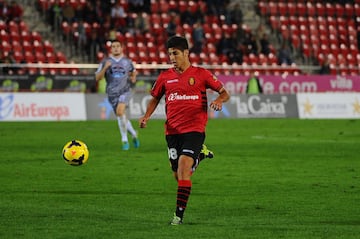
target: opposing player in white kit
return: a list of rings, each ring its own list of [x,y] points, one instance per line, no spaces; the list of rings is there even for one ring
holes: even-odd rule
[[[95,74],[96,81],[98,81],[105,77],[106,83],[106,90],[108,97],[108,99],[117,117],[118,124],[122,139],[122,150],[129,150],[130,146],[127,133],[131,134],[134,147],[139,148],[140,144],[137,134],[131,123],[127,118],[126,113],[126,108],[132,95],[131,89],[131,85],[136,83],[136,70],[131,60],[124,55],[123,50],[123,46],[121,42],[115,39],[111,44],[111,55],[103,60],[100,64]]]

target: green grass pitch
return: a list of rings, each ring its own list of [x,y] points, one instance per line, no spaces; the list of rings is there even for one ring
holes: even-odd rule
[[[342,238],[346,239],[359,238],[360,230],[360,121],[356,120],[231,119],[217,119],[208,122],[206,143],[215,153],[215,159],[203,161],[193,177],[193,189],[182,226],[167,225],[175,209],[176,185],[169,167],[162,120],[149,120],[147,129],[139,129],[142,147],[125,152],[121,150],[120,138],[116,121],[60,122],[0,122],[0,140],[0,238],[96,238],[118,238],[154,238],[158,239],[179,238],[218,238],[222,239],[247,238]],[[69,166],[62,160],[61,151],[64,144],[71,139],[80,139],[88,144],[90,155],[88,163],[79,167]]]

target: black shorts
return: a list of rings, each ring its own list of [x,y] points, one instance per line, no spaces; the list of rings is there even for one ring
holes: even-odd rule
[[[195,132],[190,132],[188,133],[172,135],[166,135],[166,139],[168,147],[168,154],[171,165],[172,171],[176,172],[178,168],[178,162],[180,155],[186,155],[192,157],[195,161],[198,157],[202,148],[205,138],[205,133]]]

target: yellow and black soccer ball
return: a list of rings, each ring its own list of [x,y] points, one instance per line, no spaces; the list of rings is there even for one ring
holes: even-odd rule
[[[79,140],[73,140],[67,143],[66,143],[64,147],[63,146],[62,154],[63,158],[67,164],[74,166],[79,166],[87,162],[89,157],[89,151],[87,145],[83,142]]]

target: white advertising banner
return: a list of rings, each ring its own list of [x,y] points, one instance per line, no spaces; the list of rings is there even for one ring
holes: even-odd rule
[[[319,119],[331,119],[360,118],[360,93],[298,93],[297,96],[297,100],[300,118]]]
[[[0,121],[63,121],[86,120],[86,116],[85,95],[82,93],[0,93]]]

